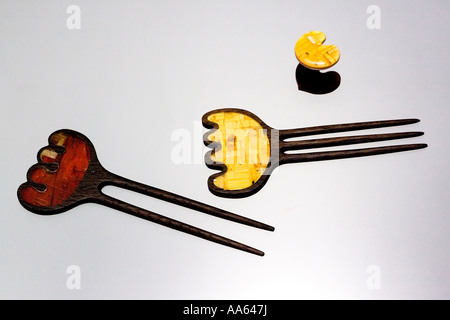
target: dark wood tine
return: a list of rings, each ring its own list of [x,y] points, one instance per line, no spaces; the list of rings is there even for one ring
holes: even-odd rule
[[[333,138],[315,139],[307,140],[291,141],[287,142],[281,140],[279,145],[281,151],[297,150],[306,149],[338,146],[354,144],[375,142],[384,141],[422,136],[424,132],[404,132],[400,133],[378,134],[369,135],[365,135],[342,137]]]
[[[386,120],[366,122],[353,123],[333,125],[328,125],[295,129],[279,130],[279,136],[281,140],[296,137],[306,136],[310,135],[334,133],[361,130],[378,128],[395,126],[406,125],[416,123],[420,121],[419,119],[400,119],[398,120]]]
[[[371,148],[357,149],[336,151],[316,152],[312,153],[288,154],[280,154],[280,164],[293,163],[307,162],[327,160],[350,158],[367,156],[391,153],[406,151],[425,148],[427,147],[427,144],[410,144],[406,145],[400,145],[390,146]]]
[[[102,193],[96,200],[98,203],[109,207],[158,224],[183,232],[223,245],[250,253],[260,256],[264,256],[264,252],[246,245],[221,236],[173,219],[155,213],[135,206],[109,196]]]
[[[123,188],[175,204],[198,211],[217,217],[257,228],[270,231],[275,231],[274,227],[227,211],[191,199],[166,191],[127,179],[112,173],[109,173],[110,177],[105,184]]]

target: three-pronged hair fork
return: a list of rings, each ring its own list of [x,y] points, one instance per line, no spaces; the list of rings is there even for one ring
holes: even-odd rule
[[[295,153],[293,151],[384,141],[417,137],[423,135],[423,132],[414,131],[408,132],[375,134],[300,140],[288,140],[294,138],[317,135],[407,125],[417,123],[419,119],[408,119],[376,121],[319,126],[303,128],[283,130],[274,129],[266,124],[254,114],[246,110],[225,108],[212,111],[205,114],[202,119],[203,125],[210,130],[204,136],[204,143],[213,149],[205,154],[205,163],[210,168],[222,171],[212,175],[208,178],[208,187],[213,194],[224,197],[244,197],[254,194],[264,186],[273,170],[283,164],[338,159],[384,154],[419,149],[427,147],[424,143],[341,150]]]

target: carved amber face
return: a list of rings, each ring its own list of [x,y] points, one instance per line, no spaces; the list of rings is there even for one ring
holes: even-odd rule
[[[226,170],[223,174],[216,176],[213,182],[217,188],[225,190],[241,190],[249,187],[259,180],[264,173],[270,161],[270,143],[266,129],[262,127],[260,123],[248,115],[240,112],[224,111],[210,114],[207,118],[208,121],[213,123],[219,128],[207,136],[207,139],[215,144],[215,148],[211,153],[211,160],[215,163],[226,165]]]

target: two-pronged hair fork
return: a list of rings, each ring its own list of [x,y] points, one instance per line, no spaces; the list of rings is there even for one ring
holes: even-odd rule
[[[49,145],[40,149],[38,153],[38,163],[34,165],[28,170],[26,182],[20,186],[17,193],[20,203],[27,209],[35,213],[43,215],[51,215],[66,211],[80,204],[92,202],[107,206],[138,217],[211,241],[261,256],[265,254],[262,251],[232,240],[187,224],[138,207],[109,196],[102,192],[103,187],[110,185],[130,190],[165,201],[235,222],[270,231],[275,230],[272,226],[172,193],[124,178],[110,172],[103,168],[98,159],[93,145],[89,139],[80,133],[70,130],[60,130],[50,135],[49,140]]]

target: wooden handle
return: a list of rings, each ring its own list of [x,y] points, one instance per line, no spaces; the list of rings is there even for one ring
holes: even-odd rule
[[[235,241],[187,224],[181,222],[158,214],[135,206],[101,193],[101,195],[96,199],[98,203],[109,207],[155,223],[180,231],[220,244],[261,256],[263,256],[264,252]]]
[[[109,177],[104,185],[111,185],[133,191],[159,199],[165,201],[175,204],[198,211],[221,218],[257,228],[270,231],[274,231],[274,227],[221,209],[169,192],[137,182],[127,179],[112,173],[109,173]]]
[[[284,140],[290,138],[306,136],[318,134],[323,134],[343,132],[359,130],[371,129],[411,124],[421,121],[417,119],[401,119],[399,120],[388,120],[365,122],[343,124],[333,125],[328,125],[295,129],[291,129],[279,130],[279,136],[280,140]]]
[[[403,132],[399,133],[377,134],[369,135],[349,136],[333,138],[327,138],[306,140],[284,141],[280,141],[279,145],[280,151],[285,152],[285,151],[300,150],[315,148],[331,147],[355,144],[367,143],[384,141],[417,137],[423,135],[423,132]]]
[[[316,152],[312,153],[290,154],[280,154],[280,164],[295,163],[318,161],[327,160],[350,158],[367,156],[383,154],[406,151],[425,148],[428,146],[425,144],[411,144],[407,145],[401,145],[381,147],[348,150],[336,151]]]

